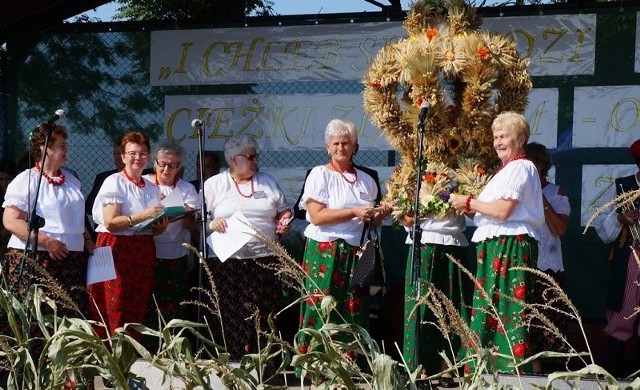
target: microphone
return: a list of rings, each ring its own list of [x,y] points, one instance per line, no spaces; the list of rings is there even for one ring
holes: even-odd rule
[[[191,123],[192,128],[196,129],[200,129],[202,126],[202,121],[198,119],[193,119]]]
[[[420,112],[418,118],[418,124],[420,125],[423,123],[427,116],[429,110],[431,106],[428,101],[424,100],[420,106]]]
[[[55,111],[54,115],[53,115],[47,120],[46,124],[47,126],[51,126],[54,125],[57,120],[64,118],[64,111],[61,109],[59,109]]]

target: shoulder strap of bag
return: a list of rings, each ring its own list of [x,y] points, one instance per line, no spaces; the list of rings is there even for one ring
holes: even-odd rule
[[[371,221],[369,222],[365,222],[364,224],[360,242],[360,247],[362,247],[365,243],[367,239],[370,240],[371,238],[372,223]]]

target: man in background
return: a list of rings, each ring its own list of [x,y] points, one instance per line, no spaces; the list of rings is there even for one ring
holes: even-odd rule
[[[607,324],[603,331],[608,337],[609,366],[605,368],[616,377],[621,377],[630,374],[631,370],[625,358],[626,343],[632,338],[634,331],[640,333],[638,326],[638,317],[635,312],[636,307],[640,305],[640,268],[637,263],[633,252],[640,256],[640,243],[636,238],[640,228],[638,221],[640,217],[639,205],[637,203],[619,208],[613,212],[600,215],[594,225],[597,234],[604,243],[612,243],[611,249],[608,260],[611,270],[611,278],[607,294],[607,309],[606,314]],[[640,188],[640,170],[633,175],[617,178],[603,198],[607,203],[620,194],[636,191]],[[640,169],[640,139],[634,142],[630,148],[630,153],[636,164]],[[638,366],[638,362],[633,362],[633,372]]]
[[[219,173],[222,165],[219,157],[216,152],[206,149],[203,153],[203,182],[211,177]],[[202,287],[203,280],[201,280],[204,271],[197,258],[190,252],[189,257],[188,277],[190,288],[198,287]],[[203,197],[200,191],[202,187],[200,180],[201,165],[199,155],[196,161],[196,178],[191,182],[199,193],[199,197]],[[200,237],[201,233],[199,229],[191,232],[191,244],[193,247],[203,251],[200,244]],[[198,308],[191,305],[189,306],[190,313],[189,316],[191,320],[200,321]],[[199,292],[192,289],[190,292],[192,300],[197,300],[199,297]],[[212,257],[212,252],[211,248],[207,248],[208,257]],[[207,212],[202,205],[201,215]]]
[[[206,149],[203,153],[204,158],[203,160],[204,178],[203,176],[204,181],[213,176],[219,173],[221,168],[221,163],[217,153]],[[196,178],[190,182],[193,184],[198,192],[199,192],[201,188],[200,177],[200,170],[201,166],[199,156],[196,161]]]

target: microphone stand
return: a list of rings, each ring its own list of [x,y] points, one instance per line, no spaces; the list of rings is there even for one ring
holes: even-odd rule
[[[198,279],[198,284],[197,299],[200,303],[202,299],[203,269],[203,262],[207,260],[208,256],[208,252],[206,242],[207,233],[206,232],[208,211],[206,207],[204,187],[204,130],[203,132],[204,122],[200,122],[200,124],[196,126],[198,134],[199,158],[199,175],[198,179],[200,183],[201,211],[200,209],[201,220],[199,246]],[[197,321],[200,322],[202,318],[202,310],[201,305],[197,304]],[[198,337],[196,341],[197,349],[200,349],[200,340]]]
[[[38,247],[38,238],[39,228],[43,227],[45,223],[44,219],[36,214],[36,210],[44,168],[48,146],[51,134],[52,125],[48,124],[43,124],[46,128],[43,152],[40,163],[40,172],[38,176],[34,201],[32,209],[27,217],[28,227],[27,238],[24,250],[24,255],[26,256],[30,253],[33,260],[35,261]],[[19,275],[22,275],[25,261],[25,257],[23,257],[20,262]],[[33,242],[30,238],[33,231]],[[27,288],[30,284],[29,280]]]
[[[410,284],[415,290],[416,303],[421,296],[421,284],[419,283],[421,251],[421,238],[422,232],[420,227],[419,208],[419,196],[421,185],[421,180],[423,145],[425,126],[422,116],[418,122],[417,126],[418,130],[418,148],[416,168],[417,175],[414,196],[414,218],[412,230],[412,267],[410,275]],[[420,311],[416,310],[415,333],[414,362],[417,362],[420,356]]]

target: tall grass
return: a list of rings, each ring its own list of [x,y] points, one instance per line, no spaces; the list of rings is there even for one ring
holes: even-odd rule
[[[165,379],[180,379],[186,389],[213,387],[212,377],[218,377],[228,389],[283,389],[286,385],[276,380],[287,370],[297,369],[320,389],[340,388],[405,389],[418,387],[420,367],[411,373],[405,365],[382,352],[378,344],[364,328],[353,324],[331,322],[330,318],[337,305],[332,296],[324,296],[318,304],[326,321],[320,329],[300,329],[313,339],[305,354],[297,352],[297,346],[281,337],[275,324],[278,316],[285,310],[298,305],[310,292],[305,290],[305,273],[296,260],[291,257],[285,248],[263,236],[258,235],[274,252],[280,261],[268,271],[277,273],[284,284],[298,292],[300,296],[268,321],[269,329],[259,329],[261,312],[253,315],[260,344],[258,353],[244,355],[239,362],[232,362],[225,350],[224,335],[214,335],[208,324],[176,319],[167,322],[159,312],[159,329],[151,329],[140,324],[128,324],[102,339],[95,330],[105,324],[87,319],[78,311],[75,318],[60,316],[60,308],[77,310],[64,288],[28,258],[29,264],[43,277],[30,287],[25,300],[19,300],[5,285],[0,290],[0,307],[5,316],[9,331],[0,335],[0,365],[8,374],[8,389],[59,389],[68,381],[71,371],[78,382],[77,389],[85,389],[95,376],[103,377],[113,388],[128,389],[132,380],[140,380],[131,371],[134,362],[141,359],[162,371]],[[546,305],[526,304],[524,324],[543,327],[557,336],[567,345],[567,352],[546,351],[527,358],[520,366],[540,358],[578,359],[584,367],[579,370],[558,372],[548,376],[546,385],[534,388],[552,388],[555,381],[569,381],[579,388],[580,380],[591,379],[602,389],[622,389],[616,379],[595,363],[579,313],[564,291],[553,279],[534,269],[521,268],[546,282],[549,300]],[[477,344],[462,358],[449,359],[447,355],[458,356],[451,341],[454,337],[473,341],[472,333],[457,309],[444,293],[431,285],[426,294],[418,299],[415,310],[423,304],[435,314],[436,320],[428,325],[438,328],[449,342],[449,354],[441,353],[447,364],[446,369],[427,378],[434,379],[446,372],[455,375],[462,389],[488,389],[515,388],[501,384],[501,374],[490,372],[488,363],[497,353]],[[555,309],[578,323],[587,347],[587,352],[579,352],[542,312]],[[207,262],[203,262],[210,287],[202,290],[205,300],[184,302],[199,306],[221,322],[215,283]],[[154,351],[150,351],[131,335],[137,332],[156,341]],[[463,376],[461,368],[471,362],[476,369],[472,373]],[[451,258],[473,282],[474,277],[456,258]],[[519,388],[531,387],[515,370]],[[481,309],[496,314],[497,308],[490,306]],[[640,379],[636,379],[630,387],[640,389]],[[43,293],[45,285],[51,296]]]

